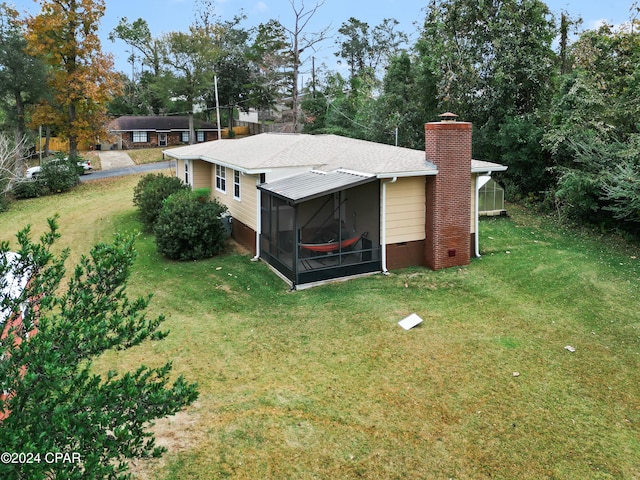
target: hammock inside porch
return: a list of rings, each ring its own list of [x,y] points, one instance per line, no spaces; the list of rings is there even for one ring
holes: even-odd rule
[[[300,247],[314,252],[327,253],[333,252],[337,251],[341,249],[346,249],[352,246],[358,242],[361,238],[366,237],[366,233],[359,236],[354,237],[346,239],[341,242],[331,241],[326,243],[308,244],[300,244]]]

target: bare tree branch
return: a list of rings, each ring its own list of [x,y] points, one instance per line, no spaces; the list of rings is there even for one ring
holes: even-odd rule
[[[4,133],[0,133],[0,194],[3,195],[11,191],[16,182],[22,177],[25,161],[26,153],[28,149],[27,136],[23,137],[17,144],[14,140]]]

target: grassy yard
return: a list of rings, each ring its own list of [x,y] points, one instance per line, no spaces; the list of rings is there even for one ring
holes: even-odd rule
[[[199,383],[200,399],[186,411],[154,425],[160,442],[170,449],[163,459],[135,464],[136,478],[171,479],[323,479],[346,478],[387,479],[631,479],[640,477],[640,251],[613,239],[594,237],[562,229],[513,205],[509,208],[512,217],[481,220],[481,257],[465,268],[434,272],[417,268],[292,293],[262,262],[252,262],[249,255],[231,248],[226,255],[202,262],[176,263],[158,258],[151,235],[141,234],[137,243],[139,255],[130,285],[131,294],[155,293],[151,311],[167,315],[168,338],[124,352],[111,352],[97,361],[99,371],[133,369],[142,362],[152,367],[172,359],[175,372]],[[63,196],[14,203],[10,211],[0,215],[0,239],[9,239],[18,228],[30,221],[35,232],[43,231],[46,217],[60,211],[61,246],[71,246],[75,259],[97,241],[109,239],[113,231],[135,231],[140,228],[130,199],[138,176],[85,184]],[[406,332],[396,322],[415,311],[425,322]]]

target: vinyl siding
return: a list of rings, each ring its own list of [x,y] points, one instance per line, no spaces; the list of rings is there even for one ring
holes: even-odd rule
[[[184,166],[185,160],[177,160],[176,165],[176,176],[182,180],[183,182],[185,181],[184,174]]]
[[[211,179],[211,175],[212,165],[207,162],[193,160],[192,163],[193,188],[195,189],[204,188],[213,189],[213,185]]]
[[[233,198],[233,191],[227,193],[230,200],[227,205],[233,217],[254,230],[258,230],[256,220],[257,214],[256,210],[257,204],[257,190],[256,186],[258,177],[251,175],[240,175],[241,200],[239,201]],[[233,187],[233,181],[231,186]]]
[[[386,240],[387,244],[424,240],[425,236],[425,177],[408,177],[399,179],[394,183],[389,183],[386,187],[387,194],[386,217]]]

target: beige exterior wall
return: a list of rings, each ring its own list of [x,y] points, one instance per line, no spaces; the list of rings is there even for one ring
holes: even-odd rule
[[[386,187],[387,196],[386,211],[386,244],[425,240],[425,177],[408,177],[406,178],[398,178],[395,183],[388,183]]]
[[[179,158],[176,162],[176,176],[182,180],[183,182],[185,181],[184,174],[184,165],[185,161],[183,160],[179,160]]]
[[[198,161],[191,161],[191,165],[192,183],[194,189],[205,188],[213,189],[212,177],[211,172],[214,166],[208,162]]]
[[[240,200],[233,198],[233,191],[227,192],[232,198],[231,203],[227,205],[230,210],[232,217],[238,220],[252,229],[257,231],[258,227],[257,222],[257,199],[258,191],[256,187],[258,179],[256,175],[244,175],[240,174]]]

